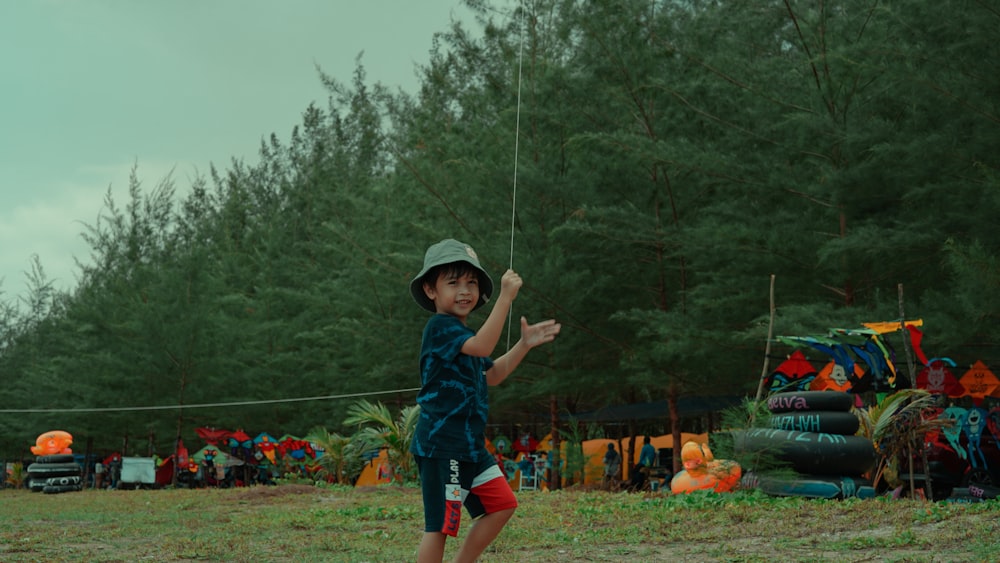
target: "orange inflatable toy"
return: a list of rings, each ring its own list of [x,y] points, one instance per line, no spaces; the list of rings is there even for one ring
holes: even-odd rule
[[[713,455],[707,444],[690,441],[683,445],[681,456],[684,469],[677,473],[671,481],[671,492],[676,493],[687,493],[698,490],[712,490],[716,492],[729,492],[735,489],[739,482],[741,474],[741,467],[736,462],[729,460],[715,460]]]
[[[69,446],[73,443],[73,437],[67,432],[59,430],[53,430],[40,435],[36,441],[36,445],[30,448],[32,453],[39,456],[57,454],[71,454],[72,452]]]

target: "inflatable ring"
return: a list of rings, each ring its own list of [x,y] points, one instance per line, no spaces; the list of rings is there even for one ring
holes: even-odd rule
[[[50,477],[45,480],[45,486],[56,486],[77,485],[81,484],[82,476],[62,476],[60,477]]]
[[[51,477],[74,476],[78,476],[82,474],[82,469],[77,463],[38,463],[37,462],[28,466],[27,470],[28,476],[34,479],[43,480]]]
[[[799,411],[838,411],[845,412],[850,410],[854,404],[854,395],[845,392],[833,391],[800,391],[796,392],[786,392],[774,394],[768,397],[767,402],[768,409],[773,413],[781,413]]]
[[[876,464],[876,454],[872,441],[860,436],[780,430],[764,428],[752,428],[747,430],[733,431],[734,446],[737,451],[766,453],[777,459],[787,462],[799,473],[815,475],[859,475],[869,470]]]
[[[66,463],[75,462],[74,454],[50,454],[48,455],[43,455],[36,458],[36,463]]]
[[[837,411],[790,411],[792,412],[774,414],[769,421],[770,427],[775,429],[835,434],[854,435],[860,427],[860,421],[856,415],[851,412]]]
[[[83,490],[81,485],[48,485],[43,488],[42,492],[46,494],[55,494],[67,492],[74,492]]]
[[[801,475],[789,478],[783,477],[762,476],[757,479],[757,488],[766,494],[771,496],[788,497],[792,496],[808,498],[839,500],[849,498],[869,499],[878,496],[870,480],[859,477],[842,476]]]

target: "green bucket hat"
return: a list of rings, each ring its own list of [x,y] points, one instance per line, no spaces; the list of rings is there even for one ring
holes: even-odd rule
[[[480,263],[477,255],[471,246],[453,239],[445,239],[428,248],[425,254],[423,267],[419,274],[410,282],[410,292],[415,300],[422,308],[431,312],[436,312],[435,305],[427,296],[423,289],[422,279],[433,267],[456,262],[465,262],[471,265],[479,271],[481,275],[480,281],[482,285],[478,302],[473,309],[477,309],[487,303],[493,291],[493,281]]]

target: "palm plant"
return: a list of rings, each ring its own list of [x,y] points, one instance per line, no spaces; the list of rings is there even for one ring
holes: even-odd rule
[[[357,441],[339,434],[330,432],[324,427],[315,427],[305,439],[315,444],[318,448],[323,450],[323,455],[318,457],[313,464],[318,470],[317,476],[328,479],[339,484],[350,485],[360,473],[363,463]]]
[[[7,471],[5,478],[5,483],[14,488],[19,488],[23,487],[27,477],[27,473],[24,468],[23,464],[20,462],[15,462],[11,464],[9,471]]]
[[[395,476],[403,482],[416,481],[416,470],[413,457],[409,450],[414,434],[420,411],[419,406],[413,405],[402,408],[397,418],[393,418],[388,408],[380,402],[372,403],[363,399],[348,407],[348,418],[344,420],[344,425],[356,425],[361,427],[355,438],[359,443],[361,451],[385,448],[388,453],[389,462]]]
[[[861,423],[860,433],[872,440],[879,457],[872,480],[875,486],[883,479],[891,486],[902,484],[900,463],[906,460],[911,496],[916,487],[913,464],[914,455],[921,455],[925,472],[928,465],[924,443],[926,434],[953,424],[951,420],[924,417],[924,413],[936,407],[936,397],[922,389],[905,389],[888,396],[879,403],[859,412]],[[933,496],[931,490],[930,475],[925,475],[929,496]]]

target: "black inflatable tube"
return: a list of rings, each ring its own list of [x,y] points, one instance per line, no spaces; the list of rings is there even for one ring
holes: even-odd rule
[[[45,494],[55,494],[69,492],[75,492],[83,490],[81,485],[46,485],[42,491]]]
[[[850,435],[855,434],[859,428],[860,422],[857,416],[851,412],[835,411],[796,411],[783,413],[773,414],[768,422],[773,429]]]
[[[47,454],[49,455],[38,456],[35,461],[39,463],[71,463],[75,461],[74,454]]]
[[[78,485],[82,482],[82,477],[78,475],[69,476],[50,477],[45,480],[45,484],[48,486],[59,486]]]
[[[74,471],[78,474],[82,472],[81,466],[75,463],[40,463],[36,462],[29,465],[27,469],[28,474],[40,476],[56,473],[63,474]]]
[[[831,391],[800,391],[798,392],[787,392],[770,395],[767,400],[768,409],[773,413],[779,413],[799,411],[849,411],[855,403],[854,395],[845,392]]]
[[[818,499],[873,498],[878,495],[870,480],[858,477],[849,476],[800,475],[796,477],[784,477],[764,476],[758,477],[756,485],[762,492],[771,496],[793,496]]]
[[[734,447],[737,452],[764,454],[787,463],[796,471],[802,474],[843,476],[860,475],[873,467],[876,460],[875,450],[871,441],[863,437],[823,433],[803,432],[761,428],[755,428],[746,430],[733,431]]]

